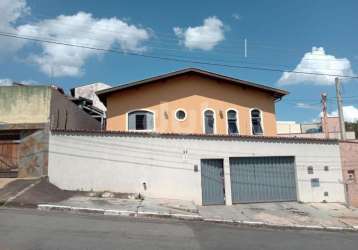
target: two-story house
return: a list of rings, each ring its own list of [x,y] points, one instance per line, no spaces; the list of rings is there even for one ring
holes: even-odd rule
[[[49,181],[64,190],[109,191],[127,193],[139,193],[145,197],[178,199],[191,201],[201,205],[212,205],[257,202],[291,201],[312,202],[343,202],[345,198],[342,181],[341,162],[338,141],[334,140],[303,138],[288,138],[276,136],[275,103],[288,93],[286,91],[209,72],[190,68],[103,90],[96,92],[107,108],[107,131],[71,130],[51,130],[49,157]]]
[[[229,134],[275,136],[276,132],[275,103],[288,93],[286,91],[238,79],[233,78],[194,68],[190,68],[103,90],[96,93],[107,107],[107,130],[116,131],[139,131],[165,133],[208,134]]]

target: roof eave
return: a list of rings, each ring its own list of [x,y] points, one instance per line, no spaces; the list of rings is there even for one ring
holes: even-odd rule
[[[101,100],[111,93],[117,91],[137,86],[159,80],[167,78],[176,76],[182,74],[192,72],[201,74],[212,77],[218,78],[224,80],[230,81],[234,83],[245,85],[248,87],[259,89],[270,93],[277,99],[281,99],[285,95],[289,94],[289,92],[260,84],[258,84],[226,76],[215,73],[202,70],[193,68],[185,69],[165,74],[130,83],[98,91],[96,93]]]

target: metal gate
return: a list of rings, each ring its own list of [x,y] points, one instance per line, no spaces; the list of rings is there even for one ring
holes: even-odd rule
[[[202,197],[203,205],[214,205],[225,204],[224,178],[223,161],[222,159],[201,159],[201,175],[202,193]]]
[[[296,184],[296,178],[294,157],[241,157],[239,158],[230,158],[230,171],[232,195],[232,202],[235,203],[263,202],[282,201],[297,201]]]

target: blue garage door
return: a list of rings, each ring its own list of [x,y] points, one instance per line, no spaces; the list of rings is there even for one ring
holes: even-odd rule
[[[214,205],[225,204],[224,178],[223,163],[223,159],[201,159],[201,171],[202,193],[202,197],[203,205]]]
[[[238,203],[262,202],[283,201],[297,201],[295,165],[294,157],[240,157],[238,158],[230,158],[230,171],[232,195],[232,203]]]

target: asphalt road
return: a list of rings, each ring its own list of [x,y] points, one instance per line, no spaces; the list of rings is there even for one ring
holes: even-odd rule
[[[102,249],[140,249],[144,250],[159,249],[241,249],[245,250],[268,249],[276,250],[285,249],[306,249],[323,250],[338,249],[347,250],[352,249],[356,250],[358,246],[358,233],[343,233],[333,232],[281,230],[244,228],[236,226],[215,224],[200,222],[188,222],[163,219],[146,219],[91,215],[78,215],[54,212],[43,212],[31,210],[0,209],[0,250],[14,249],[19,250],[24,249],[55,250],[64,249]]]

